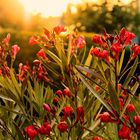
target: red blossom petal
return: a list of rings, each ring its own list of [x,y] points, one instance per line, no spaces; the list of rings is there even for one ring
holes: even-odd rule
[[[12,56],[12,57],[14,60],[16,56],[20,49],[21,48],[17,45],[13,45],[12,48],[12,52],[11,50]]]
[[[68,126],[66,122],[64,121],[63,121],[59,123],[57,127],[58,128],[60,132],[66,132],[68,130]]]
[[[37,37],[36,36],[32,36],[29,40],[29,45],[32,45],[30,46],[38,44]]]
[[[58,36],[61,32],[65,32],[67,30],[63,27],[65,26],[57,26],[55,28],[54,26],[54,31]]]

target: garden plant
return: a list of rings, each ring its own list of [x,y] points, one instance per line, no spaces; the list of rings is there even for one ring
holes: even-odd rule
[[[0,125],[0,139],[3,140],[81,140],[140,140],[140,98],[139,94],[140,78],[139,71],[140,67],[138,58],[140,54],[140,46],[132,42],[135,37],[134,33],[128,31],[123,27],[120,32],[116,32],[112,35],[105,32],[101,35],[93,35],[92,41],[94,46],[86,46],[86,41],[84,37],[76,31],[68,31],[64,26],[56,26],[50,31],[44,28],[44,34],[32,36],[29,41],[30,46],[34,49],[36,46],[40,46],[40,51],[36,54],[37,59],[33,61],[33,67],[28,63],[24,64],[20,63],[18,69],[13,68],[17,53],[20,51],[20,45],[10,45],[11,37],[9,33],[0,43]],[[126,50],[129,50],[129,54],[126,59]]]

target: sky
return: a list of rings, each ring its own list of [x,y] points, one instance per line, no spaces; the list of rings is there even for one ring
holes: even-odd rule
[[[64,11],[66,11],[67,6],[69,3],[74,4],[76,4],[84,2],[97,2],[102,0],[19,0],[23,6],[25,10],[26,14],[33,13],[31,14],[41,13],[43,17],[56,16],[61,16]],[[133,0],[119,0],[121,1],[125,4],[126,3],[128,3]],[[114,3],[119,1],[117,0],[112,0],[109,2],[113,3],[112,2]]]
[[[68,3],[76,4],[84,1],[86,0],[19,0],[22,4],[24,7],[26,13],[41,13],[43,17],[44,16],[46,17],[51,16],[59,16],[66,10]],[[91,1],[93,0],[88,0]]]

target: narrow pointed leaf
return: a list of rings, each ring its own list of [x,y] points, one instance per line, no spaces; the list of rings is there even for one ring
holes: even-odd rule
[[[138,57],[136,57],[136,58],[133,65],[130,70],[126,78],[124,83],[124,87],[128,88],[127,87],[127,86],[129,83],[131,79],[135,72],[138,65]]]
[[[119,75],[121,70],[124,58],[125,50],[123,50],[120,58],[119,66],[118,71],[118,75]]]
[[[114,86],[112,82],[109,81],[108,84],[108,90],[110,97],[113,108],[119,113],[120,111],[120,106],[118,96]]]
[[[110,107],[102,97],[97,93],[96,92],[88,82],[79,72],[79,77],[85,85],[97,99],[105,106],[108,110],[109,111],[113,113],[111,108]]]

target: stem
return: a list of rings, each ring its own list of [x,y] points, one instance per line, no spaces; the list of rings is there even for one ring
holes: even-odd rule
[[[127,64],[125,66],[121,73],[121,75],[125,72],[130,62],[130,59]]]
[[[118,78],[117,65],[117,61],[115,61],[115,86],[117,94],[118,94]]]

